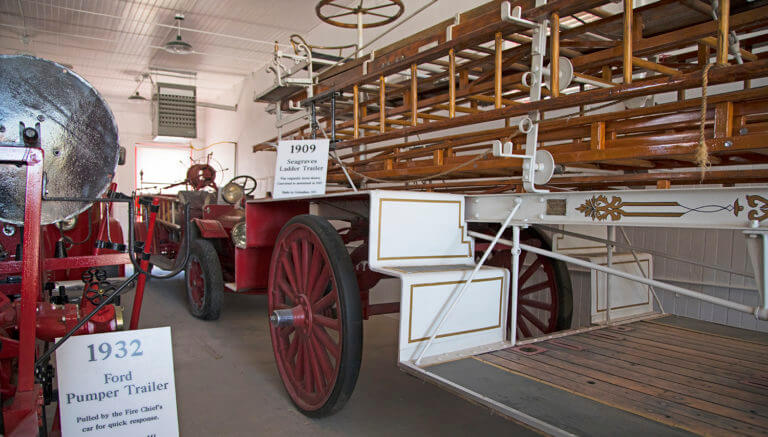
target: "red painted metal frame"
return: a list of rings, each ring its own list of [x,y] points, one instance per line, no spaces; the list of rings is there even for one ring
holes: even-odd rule
[[[36,339],[36,316],[38,296],[42,288],[41,221],[43,178],[43,149],[35,147],[1,146],[0,151],[0,162],[19,163],[26,165],[25,221],[24,232],[22,268],[21,302],[18,327],[19,328],[17,390],[11,406],[3,411],[5,428],[8,435],[25,433],[36,434],[38,423],[38,409],[41,399],[41,387],[34,382],[35,347]]]
[[[42,266],[44,271],[60,270],[68,269],[86,268],[119,264],[129,264],[130,260],[129,255],[125,253],[114,253],[109,254],[82,256],[75,256],[63,258],[47,258],[43,261]],[[0,274],[9,274],[20,273],[23,269],[22,265],[23,261],[8,261],[0,263]],[[26,241],[26,232],[25,234],[25,243]]]
[[[147,230],[147,237],[145,241],[143,253],[147,258],[140,261],[140,268],[146,272],[149,268],[149,262],[148,255],[151,254],[154,231],[157,215],[157,209],[159,205],[159,200],[156,196],[152,202],[152,208],[149,219]],[[129,329],[133,330],[137,329],[143,300],[143,296],[147,278],[147,276],[143,274],[139,276],[135,293]]]
[[[21,284],[2,284],[19,288],[21,297],[15,304],[4,295],[0,296],[5,302],[0,310],[3,321],[18,332],[18,339],[2,337],[3,348],[0,356],[4,361],[2,370],[4,395],[13,397],[11,404],[2,407],[5,431],[8,436],[37,435],[43,405],[42,386],[35,383],[36,340],[42,336],[45,341],[52,341],[54,337],[59,337],[76,324],[83,311],[77,310],[73,304],[55,305],[45,302],[42,294],[43,274],[50,271],[130,263],[128,254],[114,253],[46,259],[42,244],[44,229],[41,225],[44,151],[39,147],[0,146],[0,162],[26,165],[25,218],[23,240],[23,256],[21,260],[0,263],[0,274],[21,274]],[[104,308],[111,316],[95,317],[78,331],[76,335],[115,329],[114,308]],[[103,220],[101,228],[96,238],[103,238],[105,227],[113,224]],[[13,372],[17,375],[16,385],[5,390],[10,380]],[[144,284],[137,285],[137,296],[143,294]],[[134,315],[142,302],[134,300]],[[19,362],[15,366],[10,360],[17,356]],[[58,420],[54,419],[54,429],[58,430]],[[151,225],[148,236],[152,235]]]

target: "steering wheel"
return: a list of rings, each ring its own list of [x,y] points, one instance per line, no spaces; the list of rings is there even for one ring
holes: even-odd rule
[[[105,281],[99,282],[93,282],[88,285],[85,297],[89,302],[95,306],[99,305],[106,299],[108,295],[115,291],[115,289],[109,282]]]
[[[106,271],[101,269],[95,268],[90,268],[82,273],[81,278],[82,281],[87,284],[92,283],[97,283],[105,281],[107,277]]]
[[[250,176],[245,175],[241,175],[233,178],[227,184],[234,183],[241,186],[244,191],[244,195],[248,195],[252,193],[256,189],[257,185],[256,179]],[[242,178],[243,183],[236,182]],[[249,182],[252,182],[252,185],[249,189]]]
[[[197,191],[209,186],[215,189],[217,189],[215,182],[216,174],[216,170],[211,166],[207,164],[194,164],[188,169],[186,181]]]
[[[374,17],[372,22],[362,23],[362,28],[369,28],[381,26],[388,24],[398,19],[405,12],[405,7],[402,0],[387,0],[386,3],[373,6],[364,7],[364,0],[360,0],[358,7],[350,7],[343,4],[336,3],[337,0],[321,0],[316,6],[316,14],[323,21],[334,26],[353,29],[358,27],[357,19],[362,19],[363,16],[369,16]],[[353,21],[342,21],[338,19],[342,17],[355,20]]]

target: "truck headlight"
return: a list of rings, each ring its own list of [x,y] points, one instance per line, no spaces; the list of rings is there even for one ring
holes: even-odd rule
[[[226,202],[232,205],[239,203],[241,199],[245,196],[244,189],[241,185],[231,182],[222,187],[221,192],[222,199]]]
[[[74,217],[57,222],[56,226],[62,231],[69,231],[75,228],[77,224],[77,216],[72,216]]]
[[[233,243],[237,248],[244,249],[246,248],[246,222],[244,221],[236,224],[232,229],[231,234],[231,238]]]

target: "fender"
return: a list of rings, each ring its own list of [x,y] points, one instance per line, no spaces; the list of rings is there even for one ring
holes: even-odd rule
[[[191,220],[196,224],[202,238],[210,239],[217,238],[229,238],[228,234],[223,227],[221,223],[217,220],[195,218]]]

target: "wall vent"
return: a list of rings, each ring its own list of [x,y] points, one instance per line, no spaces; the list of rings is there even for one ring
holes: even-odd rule
[[[192,138],[197,138],[196,123],[196,86],[165,83],[157,83],[156,90],[153,101],[153,136]]]

